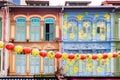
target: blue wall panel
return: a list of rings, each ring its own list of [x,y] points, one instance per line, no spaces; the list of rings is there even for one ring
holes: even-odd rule
[[[112,30],[111,19],[111,15],[109,11],[108,12],[104,10],[94,10],[96,9],[92,10],[76,10],[78,9],[73,10],[69,10],[65,9],[62,15],[62,52],[71,53],[77,54],[75,53],[82,54],[80,53],[89,54],[107,53],[110,53],[111,51],[111,34]],[[82,61],[82,60],[77,61],[73,60],[74,61],[64,60],[62,61],[63,63],[62,67],[63,66],[65,70],[67,75],[74,76],[112,76],[112,75],[111,71],[113,67],[111,69],[111,59],[105,59],[107,60],[100,59],[102,60],[90,61],[86,60]],[[71,64],[77,64],[75,65],[69,65]]]

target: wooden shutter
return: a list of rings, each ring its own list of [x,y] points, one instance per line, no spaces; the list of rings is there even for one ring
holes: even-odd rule
[[[16,23],[16,40],[19,41],[25,41],[26,39],[26,19],[24,18],[17,18]]]
[[[40,19],[38,18],[32,18],[30,22],[30,40],[33,41],[40,41]]]

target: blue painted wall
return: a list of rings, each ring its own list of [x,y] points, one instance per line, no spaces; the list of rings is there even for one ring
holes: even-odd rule
[[[62,51],[68,53],[72,53],[76,54],[77,53],[82,54],[80,53],[89,54],[87,53],[91,54],[106,53],[110,53],[112,49],[111,44],[111,35],[112,27],[111,22],[112,18],[110,12],[106,10],[97,9],[85,10],[84,9],[80,10],[75,9],[73,10],[69,10],[65,9],[62,15]],[[65,70],[67,75],[74,76],[112,76],[112,73],[111,73],[113,69],[112,68],[114,67],[111,67],[111,60],[109,59],[105,59],[107,60],[100,59],[102,60],[91,61],[83,60],[85,61],[78,60],[80,61],[74,60],[73,61],[67,60],[63,60],[63,66]]]

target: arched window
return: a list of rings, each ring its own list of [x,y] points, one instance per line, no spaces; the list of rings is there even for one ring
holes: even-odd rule
[[[75,19],[77,18],[71,17],[69,18],[68,19],[68,27],[67,25],[68,29],[68,39],[71,40],[77,40],[77,34],[78,30],[77,32],[78,26],[78,21]]]
[[[17,18],[16,21],[16,41],[25,41],[26,39],[26,19],[24,18]]]
[[[84,19],[82,23],[82,30],[80,34],[80,36],[81,34],[80,39],[85,40],[91,40],[92,38],[92,33],[91,35],[92,31],[92,23],[90,19]]]
[[[40,19],[38,18],[31,18],[30,23],[30,41],[39,41],[40,39]]]
[[[45,21],[44,33],[44,37],[45,41],[53,41],[54,39],[54,33],[55,31],[54,26],[54,22],[55,22],[53,18],[46,18]]]
[[[98,40],[106,40],[106,22],[102,19],[98,19],[100,20],[97,20],[96,24],[96,28],[97,36],[96,35],[97,39]]]

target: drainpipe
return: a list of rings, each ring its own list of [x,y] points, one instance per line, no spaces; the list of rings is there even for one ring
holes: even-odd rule
[[[6,44],[6,16],[7,10],[6,9],[8,8],[4,7],[3,10],[3,30],[2,28],[3,32],[3,36],[2,34],[4,44]],[[5,70],[5,46],[3,49],[3,63],[2,61],[3,66],[3,70]]]

